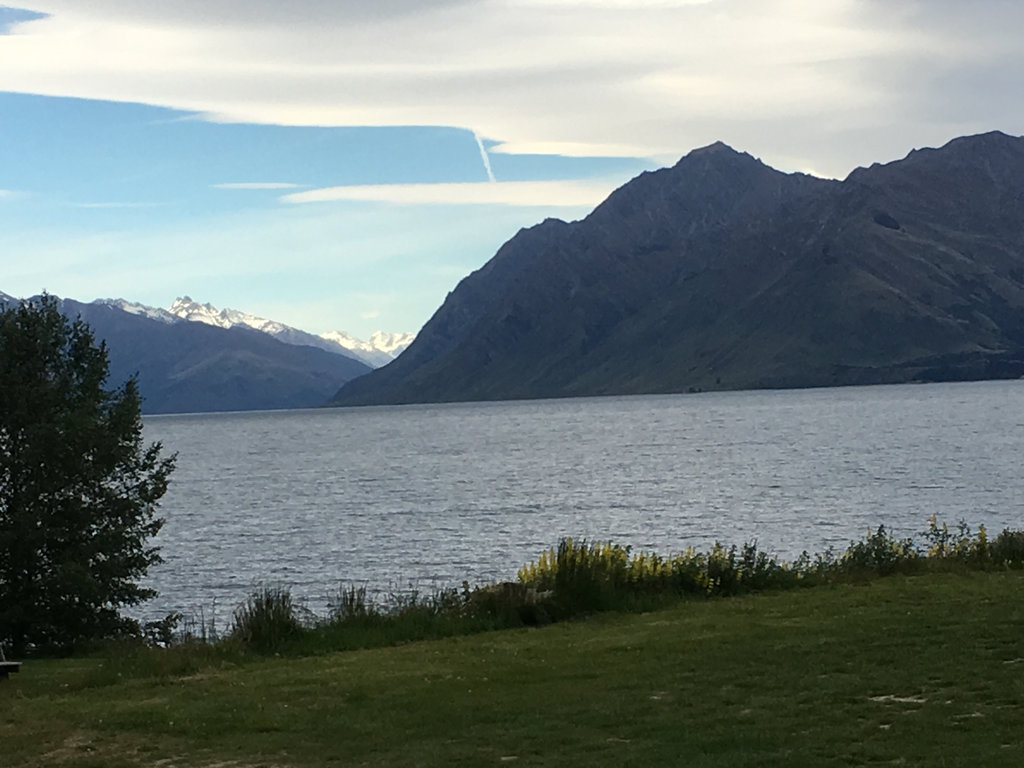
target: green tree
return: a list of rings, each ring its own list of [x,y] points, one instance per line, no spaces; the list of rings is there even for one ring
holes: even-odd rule
[[[105,389],[109,363],[105,343],[95,344],[91,330],[83,321],[64,318],[52,296],[0,306],[0,641],[20,655],[29,647],[68,647],[81,640],[111,636],[138,624],[120,615],[120,607],[135,605],[156,595],[136,582],[161,558],[149,541],[163,526],[155,507],[166,490],[176,457],[163,457],[161,444],[143,444],[139,392],[133,378],[117,389]]]

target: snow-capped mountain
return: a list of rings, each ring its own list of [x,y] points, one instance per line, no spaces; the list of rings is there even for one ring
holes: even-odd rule
[[[415,333],[390,333],[379,331],[373,333],[368,341],[361,340],[342,331],[331,331],[321,334],[320,338],[339,345],[354,352],[358,352],[378,356],[387,356],[389,360],[395,358],[411,344],[415,337]]]
[[[417,334],[410,332],[401,333],[377,331],[370,336],[369,344],[375,348],[385,352],[393,358],[399,356],[414,340]]]
[[[220,309],[208,303],[202,304],[185,295],[176,299],[167,312],[175,317],[225,328],[244,326],[266,333],[285,343],[318,347],[327,351],[353,357],[375,368],[387,364],[410,344],[416,334],[375,332],[368,343],[341,331],[333,331],[318,336],[278,322],[230,308]]]
[[[126,312],[131,314],[143,316],[155,320],[166,323],[171,323],[178,322],[180,318],[164,309],[151,307],[138,303],[127,301],[123,299],[98,299],[92,302],[93,304],[109,306]]]
[[[187,296],[175,298],[168,311],[173,315],[186,320],[200,322],[225,328],[240,326],[246,326],[273,335],[277,335],[290,328],[281,323],[263,318],[231,308],[219,309],[208,303],[200,304]]]
[[[152,307],[123,299],[97,299],[91,304],[108,307],[167,324],[185,321],[198,322],[222,328],[245,327],[267,334],[284,343],[301,346],[310,346],[358,360],[374,369],[387,364],[405,349],[416,336],[412,333],[399,333],[375,332],[367,342],[342,331],[333,331],[317,335],[271,320],[231,308],[219,309],[211,304],[197,302],[187,295],[175,299],[168,309]],[[0,291],[0,303],[15,303],[19,300]]]
[[[136,376],[145,414],[305,408],[320,406],[341,383],[370,372],[370,367],[355,358],[306,345],[289,344],[266,333],[243,327],[223,328],[200,322],[190,322],[168,312],[116,300],[82,303],[69,299],[57,299],[64,315],[83,319],[92,329],[96,339],[106,342],[110,361],[108,382],[114,387],[131,377]]]

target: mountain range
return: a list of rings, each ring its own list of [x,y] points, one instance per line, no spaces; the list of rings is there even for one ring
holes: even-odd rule
[[[338,353],[354,358],[373,368],[387,364],[405,349],[414,337],[414,333],[387,333],[379,331],[372,334],[367,342],[342,331],[332,331],[317,335],[274,321],[231,308],[220,309],[208,303],[201,304],[186,296],[175,299],[167,310],[118,299],[103,299],[93,302],[112,306],[127,312],[145,316],[168,324],[184,320],[203,323],[223,328],[243,327],[261,331],[285,343],[317,347],[329,352]]]
[[[133,375],[137,376],[145,414],[302,408],[322,405],[344,381],[362,375],[399,352],[413,334],[375,334],[368,343],[337,331],[320,337],[286,325],[232,309],[220,310],[185,297],[177,299],[168,310],[112,298],[85,303],[66,298],[58,301],[64,315],[81,318],[91,326],[96,339],[106,341],[110,366],[108,382],[115,387]],[[0,292],[0,304],[18,300]]]
[[[1024,375],[1024,139],[996,132],[955,139],[940,149],[916,150],[900,161],[854,170],[843,182],[778,171],[720,142],[691,152],[671,168],[645,173],[615,191],[585,219],[571,223],[551,219],[516,234],[481,268],[461,281],[398,360],[344,385],[331,402],[340,405],[553,397],[1015,377]]]

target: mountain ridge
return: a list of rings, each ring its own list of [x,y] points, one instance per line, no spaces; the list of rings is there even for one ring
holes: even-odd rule
[[[199,303],[187,296],[176,298],[168,309],[156,308],[122,299],[97,299],[95,303],[107,304],[121,309],[165,322],[176,322],[180,320],[204,323],[223,328],[242,326],[258,330],[286,343],[317,347],[333,353],[346,355],[373,367],[384,365],[403,351],[416,335],[411,333],[391,333],[380,331],[374,332],[368,342],[341,331],[332,331],[317,335],[280,322],[257,316],[237,309],[227,308],[220,309],[209,303]]]
[[[333,403],[348,404],[518,398],[904,381],[933,376],[977,376],[989,365],[1011,372],[1024,344],[1024,287],[1021,282],[1024,205],[1024,140],[996,132],[954,140],[940,149],[914,151],[900,161],[853,170],[842,182],[780,172],[720,142],[690,152],[672,167],[645,173],[618,189],[580,222],[546,221],[515,234],[486,265],[461,281],[399,360],[342,387]]]
[[[134,375],[138,382],[144,414],[264,410],[321,406],[342,382],[370,371],[370,367],[353,358],[309,346],[288,344],[260,331],[244,327],[223,328],[203,323],[187,322],[162,310],[155,311],[135,303],[126,308],[115,301],[80,302],[57,298],[59,308],[67,317],[83,319],[90,327],[96,340],[106,343],[109,366],[107,385],[115,388]],[[21,301],[0,293],[0,303]]]

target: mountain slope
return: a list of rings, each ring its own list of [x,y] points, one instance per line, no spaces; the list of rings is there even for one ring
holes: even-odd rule
[[[79,316],[91,326],[97,339],[107,342],[110,364],[109,383],[115,386],[137,373],[144,413],[162,413],[255,410],[310,407],[321,405],[343,382],[369,372],[370,368],[357,360],[311,347],[286,344],[258,331],[244,328],[221,328],[201,323],[179,322],[126,311],[106,303],[81,303],[66,299],[60,302],[63,313],[72,317]]]
[[[104,304],[123,311],[168,323],[184,321],[199,322],[222,328],[242,327],[257,330],[287,344],[315,347],[358,360],[373,368],[387,364],[401,353],[416,336],[412,333],[398,333],[374,332],[367,342],[340,331],[333,331],[317,335],[271,320],[230,308],[220,309],[208,303],[201,304],[187,296],[175,298],[169,309],[156,308],[122,299],[97,299],[93,304]]]
[[[616,191],[586,219],[571,224],[550,220],[515,235],[485,266],[462,281],[399,360],[344,387],[333,401],[338,404],[439,401],[819,385],[1019,375],[1024,369],[1024,139],[993,133],[955,140],[939,150],[915,151],[902,161],[858,170],[841,183],[779,172],[720,143],[690,153],[672,168],[644,174]]]
[[[218,309],[209,303],[201,304],[186,296],[175,299],[169,310],[169,314],[188,321],[201,322],[223,328],[246,327],[260,331],[288,344],[312,346],[356,359],[372,367],[379,367],[391,361],[401,350],[394,352],[377,347],[373,342],[367,343],[341,332],[329,332],[320,336],[271,320],[230,308]]]

